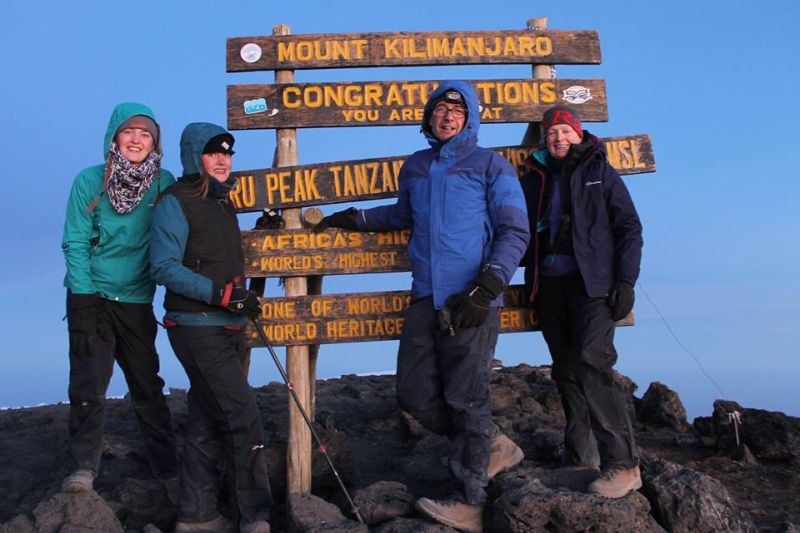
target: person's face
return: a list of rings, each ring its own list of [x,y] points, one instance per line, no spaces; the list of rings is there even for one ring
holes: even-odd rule
[[[225,182],[229,178],[231,170],[232,156],[228,153],[219,153],[202,154],[201,158],[203,169],[206,174],[221,182]]]
[[[436,104],[433,109],[429,120],[429,124],[432,134],[440,141],[445,142],[458,134],[463,129],[466,118],[466,109],[462,106],[458,104],[451,104],[443,101]]]
[[[571,144],[579,144],[582,139],[572,127],[566,124],[559,124],[549,127],[546,133],[546,146],[551,156],[557,159],[564,159],[567,155]]]
[[[143,162],[153,150],[154,146],[154,139],[147,129],[136,127],[128,127],[121,130],[117,133],[116,140],[120,153],[130,162],[136,164]]]

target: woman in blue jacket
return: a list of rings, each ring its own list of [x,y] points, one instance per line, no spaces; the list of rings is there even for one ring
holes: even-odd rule
[[[177,470],[170,414],[162,392],[164,381],[158,376],[159,360],[155,349],[156,323],[152,308],[155,285],[149,274],[149,231],[152,208],[159,194],[175,181],[172,174],[161,168],[160,130],[151,110],[138,102],[117,105],[110,118],[103,144],[105,163],[84,169],[75,178],[67,205],[62,244],[66,262],[67,314],[70,346],[69,350],[70,448],[73,471],[64,481],[62,489],[68,492],[90,491],[99,468],[105,413],[105,398],[115,359],[124,373],[152,471],[163,482],[175,477]]]

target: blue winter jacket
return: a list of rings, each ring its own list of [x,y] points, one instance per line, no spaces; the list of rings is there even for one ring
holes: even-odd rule
[[[502,157],[477,145],[480,114],[477,96],[472,86],[465,81],[444,81],[432,92],[424,111],[422,129],[431,147],[413,154],[406,160],[399,173],[398,201],[394,204],[358,211],[357,218],[358,229],[375,230],[412,229],[408,252],[413,277],[412,299],[432,296],[435,308],[440,309],[449,295],[463,292],[477,276],[483,265],[489,265],[505,284],[510,281],[526,249],[530,235],[524,199],[516,173],[509,162]],[[432,103],[446,90],[457,90],[466,100],[468,114],[464,128],[459,134],[443,143],[430,134],[428,123],[432,110]],[[501,295],[492,303],[496,306],[503,304]]]
[[[606,297],[615,281],[626,281],[634,285],[639,274],[643,242],[641,223],[627,188],[615,169],[608,163],[604,147],[597,137],[585,130],[582,143],[571,146],[566,171],[569,175],[571,228],[572,242],[576,260],[589,297]],[[550,190],[549,182],[553,180],[552,170],[547,166],[547,150],[539,150],[531,155],[526,162],[529,171],[520,179],[526,198],[531,230],[534,234],[530,247],[521,264],[526,267],[525,276],[530,301],[534,301],[538,287],[541,233],[536,233],[538,221],[546,214],[546,192]]]

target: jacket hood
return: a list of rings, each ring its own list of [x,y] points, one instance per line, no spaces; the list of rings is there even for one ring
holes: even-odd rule
[[[480,107],[478,101],[477,94],[471,84],[462,80],[448,80],[442,82],[431,94],[425,106],[421,126],[421,130],[425,135],[431,145],[442,144],[430,131],[429,120],[431,116],[433,105],[443,93],[449,90],[454,90],[460,93],[464,99],[467,105],[467,119],[461,132],[450,140],[460,140],[466,138],[472,138],[477,139],[480,122]]]
[[[103,154],[104,160],[107,156],[112,142],[118,129],[124,122],[133,117],[141,115],[150,118],[155,123],[158,130],[158,134],[157,145],[154,147],[158,154],[162,154],[160,126],[155,118],[151,109],[143,104],[133,102],[119,103],[114,109],[110,118],[104,139]]]
[[[227,130],[215,124],[203,122],[191,123],[185,127],[182,133],[180,141],[180,154],[183,171],[184,176],[201,173],[202,166],[201,159],[202,152],[209,140],[218,135],[225,134],[231,134]]]

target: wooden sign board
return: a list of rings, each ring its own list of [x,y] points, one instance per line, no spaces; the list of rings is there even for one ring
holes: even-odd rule
[[[419,125],[423,117],[424,104],[441,81],[370,81],[366,82],[267,84],[234,85],[227,88],[228,128],[232,130],[249,129],[393,125]],[[500,79],[496,80],[470,80],[476,91],[482,108],[480,119],[482,123],[539,122],[545,110],[555,104],[569,104],[579,111],[584,121],[607,121],[606,83],[602,80],[573,80]]]
[[[504,31],[431,32],[368,33],[238,37],[227,39],[227,71],[315,69],[353,67],[473,64],[599,64],[601,60],[598,34],[594,31],[549,31],[510,30]]]
[[[396,196],[398,188],[397,182],[399,171],[407,156],[389,157],[241,171],[233,172],[238,182],[229,195],[232,203],[239,212],[258,211],[267,207],[278,209],[346,202],[390,198]],[[610,163],[621,174],[630,174],[654,172],[656,168],[649,134],[603,138]],[[523,162],[534,148],[523,146],[506,146],[490,148],[510,161],[521,175],[524,171]]]
[[[411,297],[410,291],[390,291],[384,292],[338,294],[261,299],[262,314],[257,322],[270,343],[277,346],[372,341],[398,339],[402,331],[404,310],[408,307]],[[504,294],[505,305],[500,314],[500,333],[526,332],[538,330],[538,321],[535,310],[525,305],[524,285],[512,285],[507,288]],[[251,325],[246,334],[248,343],[252,346],[263,346],[263,342]],[[633,325],[632,313],[617,325]]]
[[[410,271],[407,255],[407,247],[410,236],[410,230],[378,232],[367,232],[332,229],[320,233],[304,230],[288,230],[274,231],[258,230],[242,232],[245,261],[245,277],[271,277],[390,272]]]

